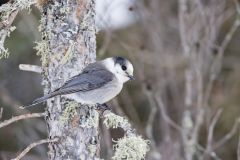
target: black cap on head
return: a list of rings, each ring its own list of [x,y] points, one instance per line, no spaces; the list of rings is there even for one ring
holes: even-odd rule
[[[114,57],[114,60],[115,64],[120,64],[118,65],[125,66],[126,64],[126,59],[122,57]]]

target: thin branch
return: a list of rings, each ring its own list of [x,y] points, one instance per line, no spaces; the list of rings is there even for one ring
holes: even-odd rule
[[[105,56],[103,55],[107,53],[106,52],[112,39],[112,34],[111,30],[107,30],[106,34],[104,36],[103,44],[102,45],[98,52],[98,54],[100,57],[103,56]]]
[[[213,150],[214,150],[222,146],[223,145],[230,139],[234,136],[237,131],[240,121],[240,118],[238,118],[235,122],[232,128],[228,134],[227,134],[213,146]]]
[[[234,0],[236,7],[237,14],[240,14],[240,5],[238,0]]]
[[[190,49],[188,44],[187,41],[186,33],[187,31],[185,21],[184,21],[186,16],[187,8],[187,4],[186,0],[179,0],[179,18],[178,16],[179,20],[180,34],[182,49],[183,47],[183,52],[184,56],[189,57],[191,53],[190,54]]]
[[[213,150],[210,155],[212,158],[212,159],[217,160],[221,160],[218,156]],[[201,156],[203,152],[205,152],[206,151],[204,147],[203,147],[199,144],[196,145],[196,146],[199,151],[202,152],[201,154],[200,152]],[[202,160],[204,158],[202,157],[198,159]],[[200,156],[200,155],[199,154],[199,156]]]
[[[155,95],[155,99],[160,109],[162,114],[160,115],[162,115],[164,120],[168,123],[174,128],[180,132],[182,132],[182,130],[181,126],[180,126],[171,119],[166,112],[164,105],[161,98],[160,98]]]
[[[240,25],[240,19],[238,17],[240,14],[240,6],[238,0],[235,0],[236,5],[237,17],[230,29],[226,35],[219,48],[218,47],[218,52],[217,56],[214,61],[211,67],[211,69],[210,71],[212,72],[210,76],[210,79],[207,85],[205,93],[205,102],[208,102],[212,89],[214,80],[216,79],[218,74],[219,74],[222,64],[222,59],[224,55],[224,53],[228,45],[231,41],[234,34],[236,32]]]
[[[156,145],[156,142],[154,141],[153,128],[154,120],[156,116],[157,112],[157,107],[152,96],[151,92],[149,92],[147,91],[145,85],[144,88],[144,93],[147,97],[151,107],[151,109],[150,113],[148,117],[146,129],[146,133],[148,137],[152,143],[151,143],[154,147],[155,149]]]
[[[3,112],[3,108],[0,108],[0,120],[2,118]]]
[[[55,138],[53,139],[45,139],[35,142],[31,144],[20,153],[16,158],[12,159],[13,160],[19,160],[25,156],[31,149],[39,145],[46,143],[51,143],[56,142],[60,139],[59,138]]]
[[[209,127],[208,135],[207,140],[207,144],[206,149],[204,154],[212,154],[212,145],[213,139],[214,129],[218,120],[219,120],[219,118],[223,110],[221,109],[219,109],[213,118],[213,119]]]
[[[19,67],[20,70],[33,72],[40,73],[42,72],[42,68],[40,66],[27,64],[20,64]]]
[[[15,151],[0,151],[0,159],[3,160],[8,160],[12,158],[16,153]],[[25,155],[24,159],[27,160],[43,160],[43,155],[42,158],[40,154],[38,155],[35,154],[37,153],[33,154],[35,153],[31,154],[30,153],[27,155]]]
[[[30,114],[26,114],[13,117],[11,119],[7,120],[4,121],[0,123],[0,128],[4,127],[20,120],[24,119],[33,118],[42,117],[46,114],[44,113],[28,113]]]
[[[240,160],[240,132],[239,134],[238,142],[237,153],[237,160]]]

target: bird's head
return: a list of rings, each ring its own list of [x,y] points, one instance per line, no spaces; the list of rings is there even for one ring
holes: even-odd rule
[[[133,66],[130,61],[122,57],[113,57],[106,59],[107,63],[106,65],[107,69],[108,69],[117,77],[120,82],[124,83],[128,81],[128,80],[132,80],[134,79],[133,74],[134,69]]]

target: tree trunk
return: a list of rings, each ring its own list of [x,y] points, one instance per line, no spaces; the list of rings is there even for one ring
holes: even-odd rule
[[[52,91],[61,86],[67,80],[71,77],[77,74],[88,64],[96,60],[96,35],[94,16],[95,18],[95,0],[49,0],[42,6],[42,16],[40,29],[42,33],[42,41],[38,43],[37,49],[41,56],[42,64],[44,72],[43,75],[43,83],[45,86],[45,93]],[[92,106],[83,106],[63,97],[59,97],[47,101],[47,109],[48,115],[46,118],[50,138],[59,137],[60,141],[56,143],[49,144],[49,159],[53,160],[78,159],[84,160],[87,159],[98,159],[100,147],[99,144],[99,128],[98,123],[99,116],[98,112],[94,110]]]

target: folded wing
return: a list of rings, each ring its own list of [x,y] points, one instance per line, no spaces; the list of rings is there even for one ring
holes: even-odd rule
[[[112,73],[106,69],[105,68],[105,67],[100,64],[96,63],[88,65],[85,69],[84,69],[82,73],[73,77],[69,80],[61,87],[54,91],[48,94],[33,101],[33,103],[27,106],[24,106],[24,108],[33,106],[43,102],[50,98],[51,98],[58,95],[64,95],[79,92],[84,92],[93,90],[101,87],[112,81],[114,77],[113,73]]]

